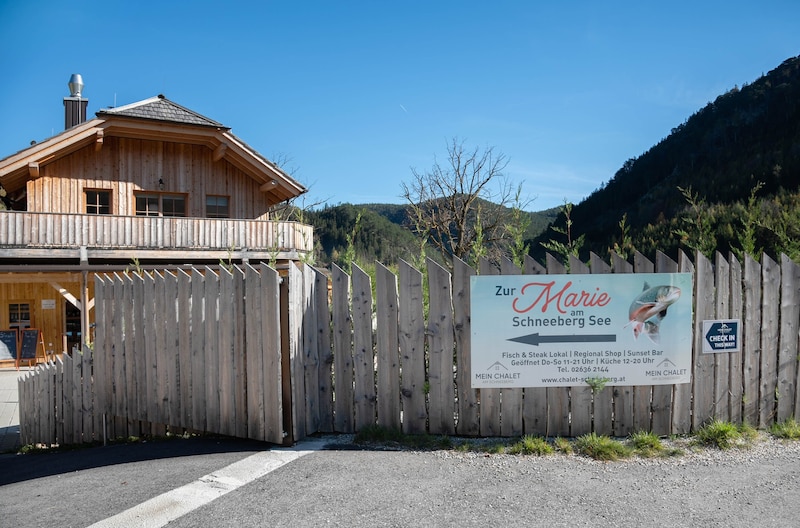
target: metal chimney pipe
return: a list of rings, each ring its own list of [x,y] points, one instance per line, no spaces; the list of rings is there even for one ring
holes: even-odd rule
[[[70,97],[81,97],[81,93],[84,86],[81,75],[79,74],[72,74],[69,81],[68,85],[70,92]]]
[[[65,129],[68,129],[81,123],[86,121],[86,111],[88,104],[88,100],[81,97],[81,93],[83,89],[84,85],[80,74],[72,74],[69,81],[68,85],[70,92],[70,96],[64,98],[65,114]]]

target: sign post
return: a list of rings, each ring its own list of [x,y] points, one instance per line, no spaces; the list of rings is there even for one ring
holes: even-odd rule
[[[692,325],[692,273],[498,276],[471,276],[471,342],[472,388],[584,386],[594,380],[601,380],[608,385],[650,385],[688,383],[691,379]]]

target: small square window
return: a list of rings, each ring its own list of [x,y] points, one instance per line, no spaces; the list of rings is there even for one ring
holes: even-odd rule
[[[101,214],[106,215],[111,214],[111,192],[107,190],[85,190],[86,208],[86,214]]]

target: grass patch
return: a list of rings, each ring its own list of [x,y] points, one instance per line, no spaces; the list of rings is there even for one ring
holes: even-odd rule
[[[629,440],[631,446],[636,454],[640,456],[649,458],[662,455],[665,451],[664,445],[658,436],[651,432],[640,431],[632,434]]]
[[[508,454],[513,454],[534,455],[543,456],[551,454],[554,452],[554,448],[544,438],[530,435],[525,435],[518,441],[509,446],[507,450]]]
[[[770,427],[770,433],[775,437],[788,440],[800,440],[800,424],[795,419],[791,418],[779,423],[777,422]]]
[[[629,457],[632,450],[621,442],[604,435],[597,435],[595,432],[577,437],[575,441],[575,448],[578,453],[588,456],[597,460],[611,461]]]
[[[696,432],[694,437],[697,444],[708,447],[715,447],[722,450],[734,448],[744,448],[748,447],[757,434],[756,430],[749,426],[738,426],[732,423],[716,419],[702,427]]]
[[[634,455],[647,458],[656,457],[678,457],[686,454],[686,449],[716,448],[724,450],[734,448],[749,448],[759,437],[759,431],[748,425],[739,425],[719,420],[714,420],[687,437],[671,436],[668,442],[651,432],[641,431],[630,435],[627,439],[618,439],[592,432],[575,438],[548,438],[532,435],[525,435],[516,439],[493,438],[453,439],[446,435],[406,434],[399,430],[374,425],[365,427],[354,436],[354,443],[373,447],[377,446],[423,450],[448,450],[499,455],[503,454],[544,456],[559,453],[565,455],[576,453],[598,460],[611,461],[628,458]],[[776,438],[800,440],[800,424],[792,418],[782,423],[775,423],[769,431]]]
[[[563,454],[572,454],[574,450],[572,444],[569,440],[562,437],[556,437],[553,441],[553,443],[555,450]]]

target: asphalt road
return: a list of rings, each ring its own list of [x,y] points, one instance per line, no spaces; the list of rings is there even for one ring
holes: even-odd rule
[[[728,528],[759,526],[797,526],[800,493],[800,447],[757,449],[751,451],[708,455],[689,455],[673,461],[635,460],[604,463],[576,456],[539,457],[455,452],[373,451],[356,450],[346,443],[320,450],[329,440],[313,440],[288,451],[257,442],[215,438],[196,438],[92,448],[56,453],[0,456],[0,525],[19,528],[38,527],[133,526],[166,526],[162,513],[180,503],[195,503],[168,522],[169,527],[329,526],[368,527],[605,526],[724,526]]]

